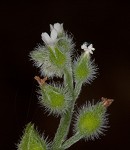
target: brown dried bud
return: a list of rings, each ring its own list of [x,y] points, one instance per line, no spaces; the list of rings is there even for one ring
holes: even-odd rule
[[[38,83],[40,86],[44,85],[47,79],[47,77],[46,77],[42,79],[38,76],[35,76],[34,78]]]
[[[114,100],[112,99],[108,99],[103,97],[101,98],[103,106],[107,108],[108,107],[111,105]]]

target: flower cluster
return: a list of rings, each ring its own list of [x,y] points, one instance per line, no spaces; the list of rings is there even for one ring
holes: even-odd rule
[[[79,57],[73,58],[75,57],[74,44],[72,36],[65,32],[63,27],[63,23],[56,23],[53,25],[50,24],[50,34],[44,32],[40,35],[44,43],[35,48],[30,54],[31,59],[34,62],[35,66],[39,68],[42,77],[35,76],[35,80],[38,82],[39,86],[38,94],[39,102],[41,105],[49,115],[53,115],[57,117],[61,117],[60,123],[54,138],[50,145],[45,139],[41,137],[35,129],[33,124],[29,123],[26,128],[23,136],[18,146],[18,150],[65,150],[78,141],[83,138],[88,140],[97,138],[103,133],[105,128],[107,127],[108,119],[106,116],[107,107],[110,106],[113,101],[112,99],[103,98],[96,104],[90,102],[85,105],[75,113],[74,109],[75,109],[75,103],[81,91],[82,87],[85,83],[91,83],[96,76],[97,69],[95,65],[93,60],[91,59],[91,55],[95,49],[92,44],[85,42],[80,47],[84,50]],[[70,124],[72,120],[73,112],[75,115],[73,128],[74,130],[74,135],[68,139],[66,138],[68,134],[69,130]],[[62,79],[58,82],[51,81],[55,76],[58,80],[60,78]]]
[[[35,65],[40,68],[41,75],[53,78],[54,76],[61,77],[63,76],[64,72],[64,68],[65,68],[71,63],[71,59],[72,51],[74,47],[74,45],[71,37],[68,36],[65,32],[63,28],[63,24],[55,23],[54,25],[50,25],[50,37],[48,33],[44,32],[41,35],[43,42],[44,40],[44,45],[40,45],[33,50],[30,54],[31,59],[33,60]]]

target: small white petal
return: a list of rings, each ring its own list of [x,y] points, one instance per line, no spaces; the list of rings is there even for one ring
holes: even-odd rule
[[[53,25],[50,24],[50,30],[51,32],[54,28]]]
[[[93,51],[91,50],[88,52],[91,54],[93,54]]]
[[[48,43],[48,45],[53,43],[53,41],[50,37],[46,32],[45,32],[41,34],[42,39],[47,45]]]
[[[93,54],[93,52],[95,49],[95,47],[94,49],[92,44],[91,43],[88,47],[90,53]]]
[[[57,36],[57,32],[54,28],[51,32],[51,39],[54,41],[52,42],[56,42]]]
[[[63,32],[63,22],[62,24],[58,23],[55,23],[54,26],[55,31],[56,30],[58,34]]]
[[[87,49],[86,43],[85,45],[84,43],[81,47],[81,49]]]
[[[88,49],[95,50],[95,47],[94,49],[92,44],[91,43],[88,47]]]

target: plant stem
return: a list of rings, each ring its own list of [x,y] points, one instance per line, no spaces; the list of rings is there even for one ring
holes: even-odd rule
[[[69,147],[81,139],[83,137],[78,133],[77,133],[71,137],[67,140],[66,139],[65,144],[64,142],[62,148],[65,149],[69,148]]]
[[[80,82],[76,82],[74,92],[74,98],[77,99],[80,93],[82,87],[82,83]]]
[[[71,119],[72,115],[70,114],[73,114],[69,111],[61,118],[59,126],[57,130],[57,132],[54,139],[53,144],[52,150],[53,149],[54,150],[58,150],[58,148],[60,148],[66,137],[68,133]]]
[[[68,87],[68,89],[72,95],[71,94],[70,101],[70,106],[68,110],[62,117],[60,121],[60,123],[56,133],[55,137],[53,141],[53,144],[52,149],[54,150],[58,150],[61,146],[65,139],[68,133],[70,125],[73,112],[75,101],[74,97],[73,82],[72,68],[70,65],[69,67],[64,69],[64,85]]]
[[[69,91],[70,91],[71,95],[70,100],[70,106],[68,110],[62,117],[60,121],[60,123],[54,138],[53,143],[52,150],[58,150],[60,149],[63,142],[64,142],[67,135],[68,134],[71,121],[73,113],[73,109],[74,109],[75,102],[80,92],[82,84],[76,85],[76,89],[74,89],[73,80],[72,67],[70,66],[72,65],[68,66],[68,68],[65,68],[64,71],[64,86],[67,86]],[[80,135],[76,135],[77,138]]]

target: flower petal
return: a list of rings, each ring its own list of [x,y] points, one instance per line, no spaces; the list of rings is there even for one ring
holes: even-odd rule
[[[93,44],[88,45],[87,41],[86,43],[85,41],[82,46],[81,44],[81,49],[84,49],[85,53],[87,54],[91,53],[89,54],[93,54],[93,52],[95,49],[94,47],[93,49]]]
[[[58,23],[55,23],[54,26],[55,31],[56,30],[58,34],[61,33],[62,33],[63,29],[63,22],[62,24]]]
[[[53,25],[50,24],[50,30],[51,32],[54,28]]]
[[[95,47],[94,49],[92,44],[91,43],[88,47],[88,49],[95,50]]]
[[[88,47],[88,49],[89,53],[93,54],[93,52],[95,49],[95,47],[94,49],[92,44],[91,43]]]
[[[52,45],[53,41],[50,37],[46,32],[45,32],[41,34],[42,40],[48,45]]]
[[[87,46],[85,42],[82,46],[81,44],[81,49],[85,49],[83,50],[87,49]]]
[[[57,36],[57,32],[54,28],[51,32],[51,38],[54,43],[56,42]]]

